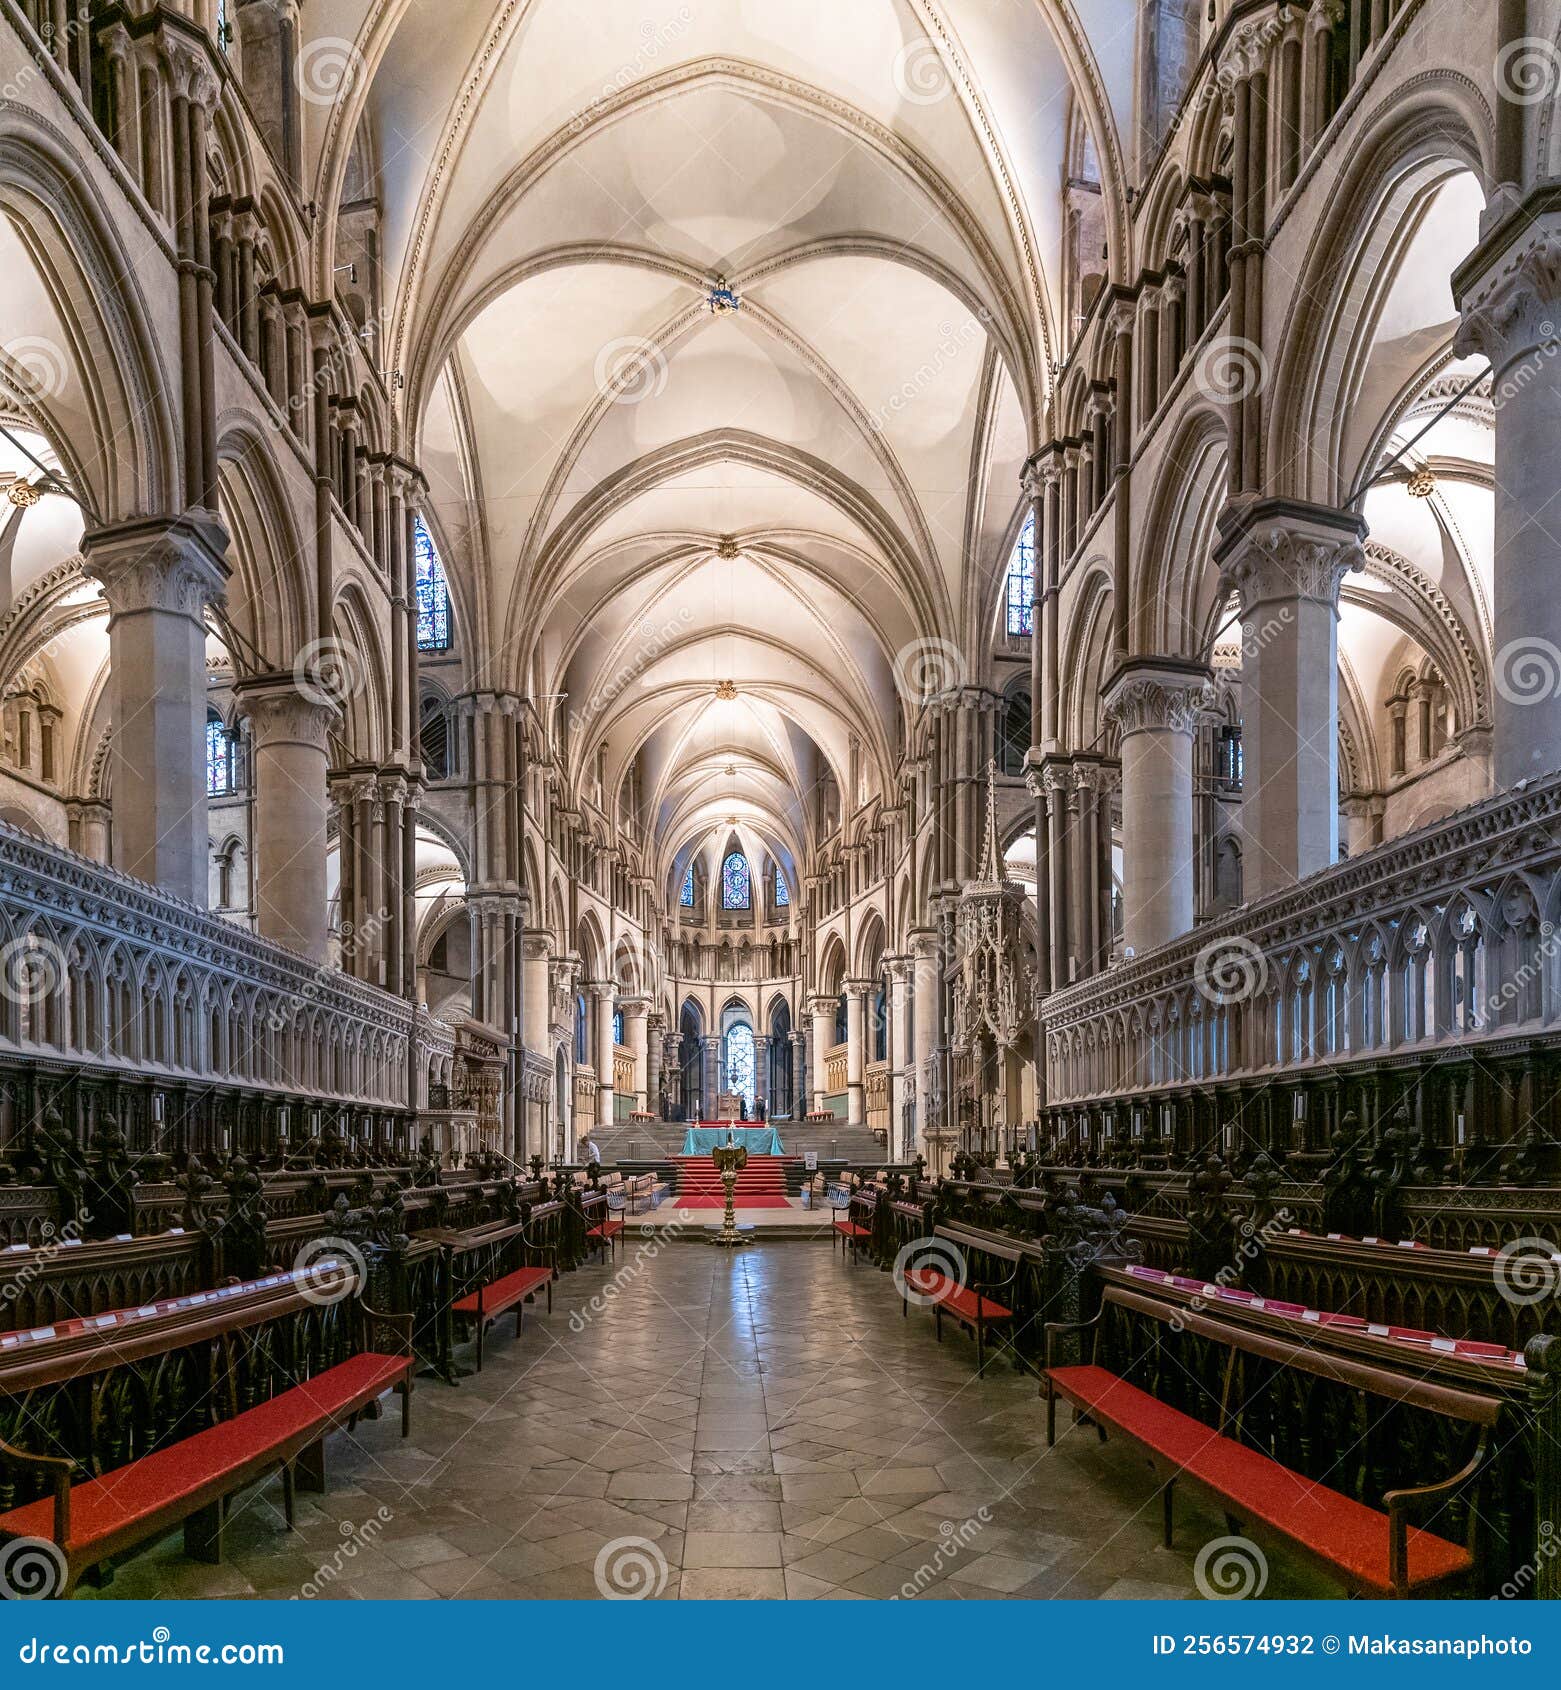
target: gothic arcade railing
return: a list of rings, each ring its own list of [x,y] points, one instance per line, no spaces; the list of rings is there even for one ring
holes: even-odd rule
[[[140,881],[0,823],[0,1060],[13,1067],[18,1059],[172,1080],[209,1079],[401,1110],[426,1101],[409,1093],[409,1045],[419,1077],[450,1061],[453,1031],[405,1001],[257,936]]]
[[[1548,1115],[1550,1053],[1561,1043],[1561,776],[1547,776],[1336,866],[1172,943],[1051,995],[1044,1003],[1047,1103],[1055,1128],[1121,1138],[1165,1133],[1169,1120],[1154,1117],[1155,1104],[1193,1095],[1233,1099],[1254,1088],[1333,1086],[1386,1074],[1406,1083],[1436,1075],[1435,1111],[1419,1099],[1420,1125],[1450,1149],[1517,1125]],[[1369,1123],[1399,1096],[1377,1094],[1357,1083],[1347,1101]],[[1318,1123],[1293,1140],[1288,1123],[1275,1122],[1272,1149],[1321,1148]],[[1299,1133],[1305,1101],[1293,1110]]]

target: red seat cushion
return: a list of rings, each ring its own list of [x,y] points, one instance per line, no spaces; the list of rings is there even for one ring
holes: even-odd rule
[[[978,1293],[934,1270],[913,1268],[906,1271],[905,1277],[908,1288],[927,1301],[939,1304],[961,1319],[974,1322],[978,1317]],[[979,1298],[979,1320],[988,1323],[1012,1319],[1012,1311],[982,1293]]]
[[[308,1444],[337,1417],[371,1400],[410,1374],[411,1359],[365,1352],[233,1418],[164,1447],[102,1477],[71,1487],[69,1549],[84,1549],[151,1516],[178,1500],[240,1480],[244,1467],[271,1452],[292,1453]],[[53,1537],[54,1504],[51,1496],[0,1514],[0,1536]]]
[[[1298,1542],[1346,1573],[1352,1584],[1390,1595],[1388,1518],[1384,1513],[1311,1481],[1162,1402],[1099,1366],[1052,1368],[1047,1375],[1058,1391],[1178,1466],[1233,1505],[1234,1511]],[[1432,1582],[1468,1570],[1473,1560],[1467,1549],[1412,1526],[1407,1533],[1408,1576],[1411,1586]]]
[[[605,1220],[592,1228],[587,1233],[587,1237],[608,1239],[612,1238],[623,1232],[625,1223],[620,1219]]]
[[[504,1276],[454,1302],[452,1308],[455,1313],[471,1315],[501,1313],[549,1282],[552,1270],[544,1267],[525,1267]]]
[[[868,1229],[847,1220],[845,1221],[836,1221],[832,1223],[833,1229],[849,1238],[864,1237],[870,1236]]]

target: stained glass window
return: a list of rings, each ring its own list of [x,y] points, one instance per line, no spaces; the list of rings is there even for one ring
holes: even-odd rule
[[[1034,511],[1027,515],[1010,558],[1006,578],[1006,628],[1010,636],[1029,637],[1033,628],[1034,546],[1035,536]]]
[[[415,579],[418,649],[428,651],[445,651],[451,647],[450,603],[447,579],[430,534],[422,519],[417,518],[414,525]]]
[[[789,905],[789,893],[786,881],[778,866],[775,871],[775,884],[774,899],[777,907],[785,907]]]
[[[680,894],[680,906],[687,908],[692,908],[694,904],[694,871],[691,863],[685,877]]]
[[[615,1011],[613,1017],[613,1042],[617,1045],[622,1045],[624,1041],[624,1019],[622,1011]]]
[[[215,710],[209,709],[206,726],[206,771],[208,795],[223,795],[234,791],[234,749],[233,742],[221,717]]]
[[[725,859],[722,869],[722,908],[728,910],[746,910],[751,908],[751,884],[749,866],[745,857],[741,852],[733,851]]]
[[[755,1040],[751,1025],[740,1023],[730,1028],[726,1036],[726,1089],[742,1096],[744,1118],[751,1118],[755,1096],[756,1062]]]

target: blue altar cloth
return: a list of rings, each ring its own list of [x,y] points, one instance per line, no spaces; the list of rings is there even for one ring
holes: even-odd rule
[[[684,1156],[706,1154],[716,1147],[726,1145],[729,1129],[735,1143],[746,1148],[750,1155],[784,1155],[782,1143],[778,1133],[772,1125],[759,1126],[709,1127],[689,1127],[686,1132],[682,1152]]]

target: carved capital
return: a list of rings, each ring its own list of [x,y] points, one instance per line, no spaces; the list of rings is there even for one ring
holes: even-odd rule
[[[1265,19],[1250,21],[1234,33],[1222,56],[1217,77],[1223,99],[1227,110],[1233,109],[1237,86],[1267,69],[1272,48],[1283,37],[1284,29],[1276,15]]]
[[[184,99],[208,112],[215,108],[220,94],[220,81],[204,43],[187,40],[165,29],[161,39],[161,50],[167,73],[170,96],[175,99]]]
[[[201,513],[173,519],[141,519],[86,534],[81,544],[87,572],[101,583],[112,619],[152,610],[185,616],[203,626],[205,606],[221,602],[230,573],[224,557],[229,538],[216,520]]]
[[[1497,382],[1520,378],[1512,364],[1527,357],[1548,358],[1561,351],[1561,212],[1551,212],[1529,221],[1525,208],[1519,208],[1520,224],[1504,221],[1455,276],[1454,284],[1462,319],[1453,347],[1458,356],[1483,355],[1491,361]],[[1537,367],[1532,372],[1533,381],[1554,382],[1554,373],[1543,374]]]
[[[1364,565],[1363,522],[1349,513],[1268,501],[1233,513],[1227,534],[1216,549],[1223,593],[1237,595],[1243,618],[1250,618],[1265,605],[1303,598],[1336,607],[1343,576]]]
[[[249,720],[256,749],[285,744],[299,745],[328,754],[330,733],[341,713],[316,693],[299,688],[291,673],[244,683],[237,689],[240,712]]]
[[[1194,665],[1135,662],[1119,669],[1108,685],[1103,704],[1104,715],[1117,724],[1123,738],[1142,732],[1193,734],[1218,698],[1207,670]]]

